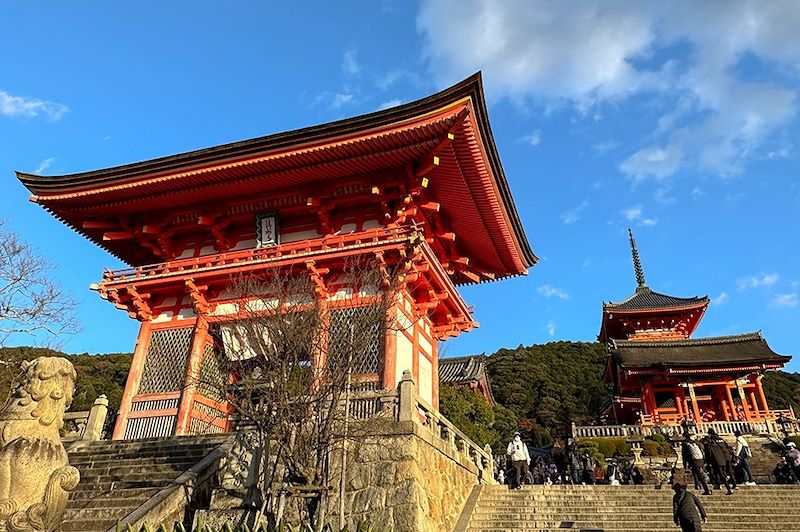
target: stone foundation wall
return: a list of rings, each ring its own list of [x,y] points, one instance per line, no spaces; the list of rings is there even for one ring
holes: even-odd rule
[[[448,446],[447,442],[433,437],[426,428],[412,422],[396,422],[392,428],[395,434],[387,433],[371,437],[353,447],[351,462],[347,475],[347,508],[351,517],[350,524],[363,520],[383,529],[390,528],[396,532],[431,531],[452,531],[467,498],[483,474],[463,453]],[[338,492],[332,503],[332,509],[338,508]]]

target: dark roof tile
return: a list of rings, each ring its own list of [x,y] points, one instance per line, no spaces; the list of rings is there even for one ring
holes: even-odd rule
[[[792,357],[776,354],[768,345],[759,332],[740,335],[681,340],[648,342],[628,340],[612,340],[609,347],[611,355],[618,364],[626,369],[661,368],[661,369],[674,368],[725,367],[747,364],[757,365],[766,364],[784,364],[790,361]]]

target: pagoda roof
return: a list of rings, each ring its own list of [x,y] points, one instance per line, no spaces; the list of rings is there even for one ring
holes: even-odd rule
[[[759,332],[738,335],[667,341],[610,340],[609,349],[612,357],[624,370],[651,369],[672,370],[676,369],[727,368],[760,366],[765,367],[781,367],[790,361],[791,357],[777,354],[772,350]]]
[[[211,201],[220,204],[265,193],[295,191],[300,195],[326,184],[335,184],[352,177],[398,168],[431,176],[428,191],[432,199],[441,203],[441,214],[458,238],[459,251],[498,278],[523,274],[538,261],[527,240],[506,179],[493,138],[485,102],[481,77],[480,73],[429,97],[388,109],[320,125],[114,167],[66,175],[43,176],[17,171],[18,178],[32,192],[32,199],[76,231],[129,264],[140,265],[155,260],[147,251],[128,242],[103,240],[104,233],[88,222],[106,217],[133,217],[159,210],[179,212]],[[442,161],[440,166],[432,166],[429,160]],[[469,282],[465,277],[456,277],[459,283]]]
[[[672,296],[652,291],[648,286],[644,285],[638,287],[635,293],[626,299],[620,302],[603,302],[603,310],[629,311],[646,310],[674,310],[695,308],[708,305],[710,301],[708,296],[697,297],[697,296],[686,298]]]

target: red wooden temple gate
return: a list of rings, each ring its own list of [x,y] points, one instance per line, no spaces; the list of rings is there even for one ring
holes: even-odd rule
[[[403,270],[393,317],[409,324],[401,332],[382,335],[365,356],[360,386],[393,389],[406,369],[411,370],[423,398],[438,405],[438,342],[478,326],[455,286],[524,274],[537,260],[526,239],[491,134],[479,74],[459,84],[427,98],[387,110],[327,124],[181,154],[79,174],[46,177],[18,172],[18,177],[32,193],[31,199],[89,240],[131,265],[129,269],[107,272],[94,288],[103,297],[142,323],[113,438],[117,439],[227,431],[231,410],[223,393],[228,377],[220,372],[220,357],[227,355],[214,332],[231,324],[248,302],[230,298],[225,292],[232,275],[283,269],[312,277],[334,320],[347,321],[348,312],[357,312],[358,303],[340,309],[336,294],[353,288],[341,274],[344,261],[365,256],[387,268]]]

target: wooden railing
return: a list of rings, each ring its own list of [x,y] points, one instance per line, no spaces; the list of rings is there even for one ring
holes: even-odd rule
[[[408,238],[414,231],[410,228],[376,228],[366,232],[331,235],[319,238],[287,243],[272,247],[254,248],[182,259],[130,268],[104,272],[103,283],[129,282],[164,275],[225,267],[255,262],[267,262],[283,259],[295,259],[324,251],[332,251],[385,243]]]
[[[572,425],[572,436],[577,439],[615,437],[627,438],[644,437],[656,434],[662,434],[666,436],[675,436],[683,434],[684,426],[676,423],[661,423],[659,424],[635,425],[608,425],[582,426]],[[781,425],[774,419],[754,422],[740,421],[726,421],[705,422],[695,427],[696,431],[707,432],[710,428],[722,435],[732,434],[737,430],[745,434],[781,434],[783,430]],[[790,434],[800,434],[800,424],[797,420],[786,418],[785,429]]]

